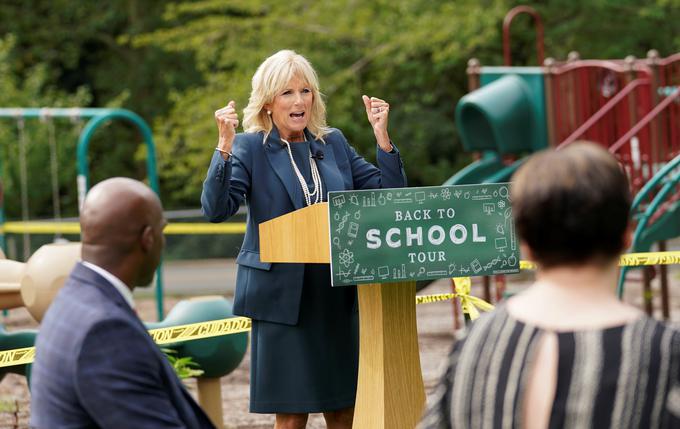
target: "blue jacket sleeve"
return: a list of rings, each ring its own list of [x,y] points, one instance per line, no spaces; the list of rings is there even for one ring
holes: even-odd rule
[[[228,161],[224,160],[218,151],[214,152],[203,186],[201,197],[201,205],[204,216],[211,222],[217,223],[226,220],[236,213],[240,205],[250,195],[251,181],[250,155],[248,151],[247,142],[241,140],[237,134],[233,146],[233,154]]]
[[[169,396],[165,390],[160,376],[161,370],[158,357],[149,347],[148,340],[142,337],[139,331],[124,320],[111,319],[97,323],[86,336],[77,360],[76,379],[75,383],[81,403],[98,427],[115,429],[127,427],[144,428],[184,428],[185,424],[181,420]]]
[[[368,162],[356,152],[354,148],[347,143],[346,139],[342,135],[350,164],[354,187],[356,189],[398,188],[407,187],[407,180],[400,154],[395,145],[393,151],[388,153],[376,146],[378,168]]]

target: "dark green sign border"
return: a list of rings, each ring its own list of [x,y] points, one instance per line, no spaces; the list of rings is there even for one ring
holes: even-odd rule
[[[329,192],[329,213],[332,285],[338,286],[367,283],[376,283],[515,273],[519,271],[519,247],[514,227],[509,197],[509,183],[491,184]]]

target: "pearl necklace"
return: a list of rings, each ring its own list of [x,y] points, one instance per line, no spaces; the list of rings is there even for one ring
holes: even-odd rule
[[[307,207],[308,206],[322,202],[322,185],[320,176],[316,162],[316,160],[312,157],[311,150],[309,151],[310,169],[314,189],[311,193],[304,177],[300,171],[294,160],[289,142],[281,138],[281,140],[286,146],[293,169],[301,186],[304,196]]]

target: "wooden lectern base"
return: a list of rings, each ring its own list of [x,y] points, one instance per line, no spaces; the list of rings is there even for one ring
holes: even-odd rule
[[[425,403],[425,397],[420,364],[416,324],[415,299],[415,282],[358,285],[360,319],[360,348],[358,382],[353,429],[413,429],[419,420]],[[290,263],[330,263],[328,203],[321,203],[297,210],[260,224],[260,261],[265,262]]]
[[[369,284],[358,286],[360,321],[360,347],[358,383],[353,429],[413,429],[419,420],[425,404],[425,396],[421,370],[418,344],[415,305],[415,282],[403,282],[399,283]]]

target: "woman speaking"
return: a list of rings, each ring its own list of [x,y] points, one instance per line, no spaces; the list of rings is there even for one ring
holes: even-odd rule
[[[214,113],[220,135],[203,186],[201,201],[204,213],[211,222],[221,222],[231,217],[245,199],[248,210],[247,226],[243,244],[237,259],[238,269],[233,313],[252,318],[250,411],[256,413],[276,413],[276,428],[305,428],[309,413],[323,412],[328,428],[351,428],[356,391],[358,364],[358,319],[355,287],[331,287],[329,264],[273,264],[260,261],[258,227],[260,223],[315,203],[326,201],[328,191],[401,187],[407,186],[400,154],[391,142],[387,130],[389,106],[384,100],[363,96],[364,106],[377,142],[377,167],[364,160],[349,144],[341,132],[326,125],[326,109],[320,93],[317,75],[311,65],[303,56],[284,49],[266,59],[254,74],[249,102],[243,113],[244,133],[234,133],[239,122],[234,101]]]

